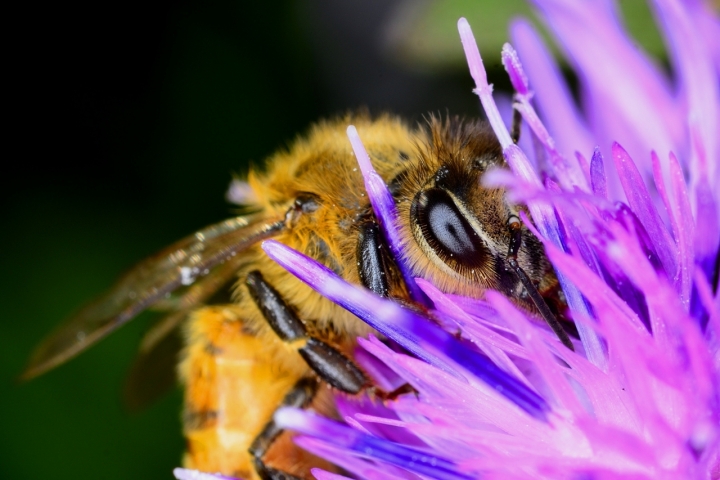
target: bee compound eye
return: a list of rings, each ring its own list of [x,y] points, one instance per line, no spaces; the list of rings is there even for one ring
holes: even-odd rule
[[[449,266],[457,271],[462,267],[474,269],[483,267],[487,261],[489,252],[483,241],[460,210],[451,196],[445,190],[438,188],[433,188],[418,193],[414,199],[411,208],[411,219],[415,225],[415,230],[420,232],[430,249]]]

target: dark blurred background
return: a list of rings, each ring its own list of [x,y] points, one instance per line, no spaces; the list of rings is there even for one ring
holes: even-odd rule
[[[10,124],[0,195],[2,200],[0,358],[0,479],[170,479],[172,467],[179,466],[183,447],[179,418],[181,395],[178,389],[141,413],[127,414],[121,402],[122,383],[151,315],[145,314],[71,362],[27,384],[14,381],[33,346],[69,313],[107,288],[122,271],[158,249],[203,226],[224,219],[233,211],[223,198],[232,173],[245,173],[249,162],[258,162],[305,130],[313,120],[365,106],[375,113],[390,110],[416,122],[428,110],[480,115],[454,27],[459,15],[469,16],[488,61],[490,79],[500,90],[509,86],[499,66],[499,49],[506,36],[507,17],[523,9],[520,0],[489,10],[480,2],[459,1],[319,0],[267,2],[126,2],[31,4],[5,18],[16,32],[8,46],[6,110]]]

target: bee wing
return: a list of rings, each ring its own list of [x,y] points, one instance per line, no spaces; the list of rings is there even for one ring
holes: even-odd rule
[[[198,278],[206,275],[215,267],[222,264],[259,241],[272,236],[284,228],[282,219],[260,220],[250,217],[235,217],[203,229],[181,240],[143,261],[129,271],[106,293],[80,310],[38,345],[31,356],[29,363],[21,378],[28,379],[38,375],[70,359],[155,303],[181,287],[191,286],[182,297],[190,307],[194,303],[192,286]],[[200,292],[212,290],[207,287],[214,282],[198,282],[204,286]]]
[[[177,311],[163,317],[147,332],[143,338],[138,355],[135,359],[127,375],[123,390],[123,403],[130,412],[137,412],[150,405],[160,398],[177,384],[177,378],[176,371],[180,354],[183,344],[180,326],[189,313],[188,311]]]
[[[199,305],[209,302],[214,304],[230,302],[230,285],[225,285],[231,281],[243,261],[242,256],[230,256],[232,257],[215,266],[210,273],[197,279],[190,285],[179,287],[170,295],[166,295],[149,307],[152,311],[171,312],[182,310],[189,310]],[[146,347],[141,346],[141,350]]]
[[[218,266],[208,275],[199,279],[174,300],[171,305],[163,305],[165,310],[175,310],[161,318],[145,333],[139,347],[139,351],[127,375],[123,391],[124,404],[132,412],[137,412],[150,405],[160,398],[177,384],[176,370],[183,343],[179,327],[193,310],[203,305],[226,304],[232,301],[231,291],[236,279],[236,273],[244,260],[240,254]]]

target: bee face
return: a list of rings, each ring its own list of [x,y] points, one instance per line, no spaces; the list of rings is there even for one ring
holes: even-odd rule
[[[522,207],[508,203],[503,189],[483,187],[482,177],[489,169],[505,167],[500,146],[487,124],[479,122],[464,122],[455,117],[443,123],[436,119],[431,119],[429,141],[421,151],[416,165],[404,175],[404,187],[398,195],[407,199],[401,204],[408,222],[408,230],[414,241],[415,251],[410,251],[408,255],[419,277],[429,278],[444,291],[477,296],[484,290],[490,288],[499,290],[522,303],[523,289],[516,276],[508,270],[506,261],[509,245],[507,224],[510,217],[517,214]],[[526,235],[518,255],[519,261],[533,280],[539,283],[547,273],[548,266],[540,243],[530,235]]]
[[[149,258],[130,271],[103,296],[80,311],[37,348],[26,374],[34,376],[72,357],[150,306],[168,313],[152,336],[184,324],[184,345],[178,374],[185,387],[184,432],[189,443],[184,465],[201,470],[248,478],[279,478],[281,470],[305,479],[320,460],[299,451],[271,421],[278,406],[311,407],[322,413],[333,413],[329,390],[318,388],[322,382],[347,395],[365,391],[372,383],[351,359],[357,336],[370,331],[359,319],[320,296],[266,257],[257,243],[271,237],[316,259],[350,282],[362,284],[379,294],[412,303],[396,262],[407,262],[413,276],[426,278],[446,292],[478,296],[488,288],[498,289],[524,303],[521,285],[508,268],[508,219],[523,208],[508,203],[503,190],[483,187],[480,179],[489,168],[504,166],[500,147],[485,123],[431,118],[427,128],[411,129],[395,118],[355,116],[316,125],[306,138],[297,140],[291,148],[270,158],[266,171],[249,173],[248,215],[233,218],[197,232]],[[390,187],[397,204],[404,259],[393,258],[375,222],[359,169],[345,134],[347,124],[356,125],[376,169]],[[535,283],[546,282],[550,271],[538,241],[526,234],[516,258]],[[143,343],[143,354],[162,341]],[[230,287],[231,297],[218,295]]]

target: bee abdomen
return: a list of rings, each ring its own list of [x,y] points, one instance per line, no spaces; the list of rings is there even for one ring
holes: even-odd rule
[[[205,307],[195,312],[191,318],[189,337],[185,357],[180,366],[180,378],[186,383],[184,429],[187,440],[187,450],[184,461],[186,467],[208,472],[217,472],[242,478],[258,478],[249,451],[252,444],[271,420],[276,408],[308,370],[295,352],[272,348],[271,339],[257,337],[244,330],[242,322],[237,319],[236,306]],[[300,365],[296,370],[279,371],[278,355],[296,355],[298,360],[285,362]]]

